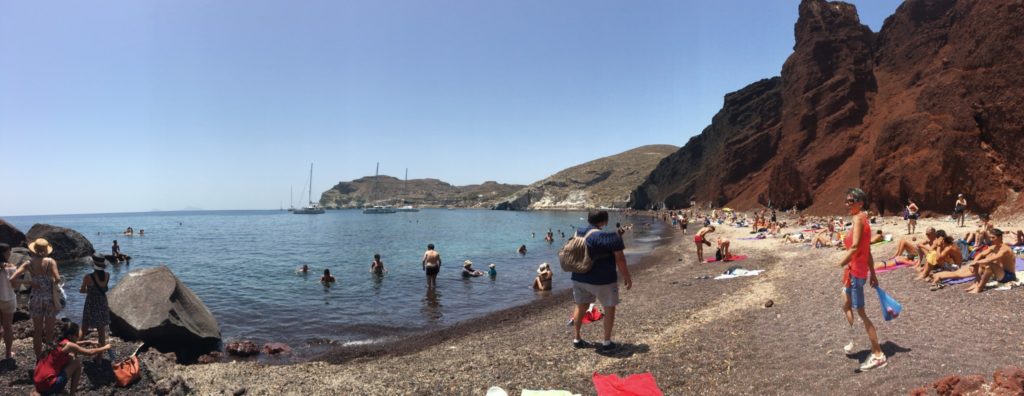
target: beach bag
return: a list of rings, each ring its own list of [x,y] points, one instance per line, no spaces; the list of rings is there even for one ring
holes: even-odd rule
[[[112,363],[112,370],[115,376],[117,385],[121,387],[127,387],[140,378],[139,358],[133,354],[132,356],[122,361],[116,363]]]
[[[66,297],[65,293],[63,289],[63,283],[57,281],[53,281],[52,290],[52,297],[54,306],[59,310],[63,310],[66,305]]]
[[[902,310],[902,306],[894,299],[886,293],[880,288],[876,288],[880,302],[884,320],[886,321],[890,321],[898,317]]]
[[[563,271],[575,273],[586,273],[591,270],[593,263],[592,259],[588,253],[585,241],[592,234],[600,230],[596,228],[589,231],[583,236],[574,235],[562,248],[558,254],[560,265]]]
[[[716,261],[722,261],[723,257],[723,255],[721,249],[719,248],[720,249],[716,249],[716,251],[715,255]]]

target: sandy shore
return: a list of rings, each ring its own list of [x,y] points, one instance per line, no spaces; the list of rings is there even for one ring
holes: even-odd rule
[[[565,325],[571,310],[571,296],[565,291],[533,305],[506,310],[438,332],[409,338],[397,343],[341,349],[321,357],[320,361],[289,365],[267,365],[245,362],[170,367],[160,375],[184,377],[194,394],[303,395],[481,395],[494,384],[517,396],[521,389],[563,389],[586,395],[595,394],[591,379],[593,373],[626,375],[651,371],[665,394],[834,394],[840,389],[857,394],[905,394],[914,387],[927,386],[946,374],[983,374],[1011,365],[1024,366],[1024,343],[1019,316],[1022,289],[968,295],[956,286],[933,292],[907,268],[879,275],[881,286],[903,304],[906,311],[893,322],[883,322],[876,294],[867,290],[867,312],[877,325],[883,349],[890,358],[888,367],[862,374],[855,371],[868,352],[868,343],[861,326],[850,332],[841,313],[839,251],[782,244],[777,240],[737,240],[749,236],[747,229],[722,226],[717,233],[734,239],[734,253],[750,256],[745,261],[721,263],[697,263],[691,237],[673,229],[666,232],[667,242],[632,267],[635,288],[623,292],[615,337],[623,345],[617,352],[603,356],[592,349],[575,350],[570,346],[571,328]],[[719,274],[731,266],[767,270],[759,276],[724,280],[700,279]],[[939,220],[921,220],[920,231],[930,224],[958,235],[967,230]],[[891,256],[895,243],[872,246],[875,257]],[[585,338],[600,339],[600,323],[584,326]],[[841,348],[852,335],[858,350],[848,357]],[[899,236],[906,232],[902,222],[880,227]],[[27,390],[27,383],[15,380],[11,389]],[[20,348],[31,345],[28,339],[17,341]],[[769,298],[774,304],[769,308],[763,307]]]
[[[591,349],[577,350],[570,347],[571,329],[566,326],[572,299],[566,292],[535,306],[510,310],[439,333],[411,339],[407,343],[325,356],[326,361],[284,366],[272,366],[242,363],[179,367],[181,373],[200,394],[230,393],[243,388],[250,394],[481,395],[494,384],[516,395],[522,389],[562,389],[594,395],[591,377],[594,372],[624,375],[651,371],[665,394],[828,394],[844,388],[860,394],[897,394],[931,383],[945,374],[985,374],[1004,366],[1024,364],[1024,340],[1018,316],[1021,290],[989,291],[979,296],[968,296],[959,286],[931,292],[906,269],[880,275],[881,286],[904,304],[905,313],[893,322],[882,321],[877,297],[869,291],[867,299],[868,314],[877,324],[884,351],[891,357],[888,368],[857,374],[856,369],[869,352],[862,328],[850,333],[841,314],[839,251],[785,245],[776,240],[736,241],[734,251],[751,257],[741,262],[697,264],[691,239],[674,230],[670,240],[634,268],[634,289],[623,292],[615,338],[625,345],[616,353],[602,356]],[[760,276],[725,280],[696,279],[705,275],[716,275],[735,264],[750,269],[766,269]],[[921,220],[920,232],[929,224],[959,234],[966,230],[940,220]],[[734,238],[749,236],[747,230],[725,226],[719,233]],[[859,350],[851,357],[843,353],[842,347],[852,333]],[[877,258],[893,253],[894,243],[872,247]],[[600,338],[600,324],[585,326],[585,337]],[[902,223],[881,228],[902,235]],[[968,343],[982,335],[991,342]],[[775,303],[770,309],[763,306],[769,298]]]

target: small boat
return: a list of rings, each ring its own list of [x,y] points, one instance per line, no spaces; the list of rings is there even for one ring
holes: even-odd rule
[[[293,209],[291,212],[294,214],[324,214],[325,210],[320,206],[320,204],[311,200],[312,181],[313,169],[313,164],[311,163],[310,171],[308,199],[309,205],[303,207],[298,209]]]
[[[385,214],[396,213],[398,210],[390,206],[383,206],[378,205],[363,209],[363,214]]]
[[[410,205],[405,205],[407,206],[403,206],[396,209],[399,212],[419,212],[420,210]]]

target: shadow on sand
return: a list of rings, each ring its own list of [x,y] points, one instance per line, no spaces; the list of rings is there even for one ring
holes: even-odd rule
[[[643,354],[649,352],[651,348],[646,344],[641,344],[619,343],[617,348],[611,351],[603,352],[595,348],[596,353],[605,357],[618,358],[628,358],[638,354]]]
[[[886,341],[879,346],[888,359],[899,353],[904,353],[912,351],[912,349],[902,347],[890,341]],[[852,354],[846,354],[847,358],[863,362],[867,359],[871,352],[870,349],[865,349]],[[861,369],[856,369],[855,372],[860,373]]]

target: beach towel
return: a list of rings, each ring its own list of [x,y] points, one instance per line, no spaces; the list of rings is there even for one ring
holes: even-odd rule
[[[896,262],[895,265],[888,266],[884,268],[874,270],[878,274],[889,272],[900,269],[912,266],[914,264],[907,262]]]
[[[902,310],[902,306],[894,299],[885,292],[879,287],[876,288],[882,310],[884,321],[889,321],[898,317]]]
[[[591,303],[587,311],[584,315],[582,320],[583,324],[586,324],[600,320],[603,318],[603,312],[600,311],[595,304]],[[569,318],[568,325],[572,326],[574,319],[572,313]]]
[[[592,378],[598,396],[663,396],[663,394],[657,386],[653,375],[649,372],[627,376],[626,378],[619,378],[616,374],[605,375],[601,375],[595,372]]]
[[[965,283],[976,280],[976,276],[970,276],[965,278],[953,279],[949,279],[943,280],[943,283],[949,285],[953,285]],[[1015,269],[1018,275],[1018,279],[1021,279],[1020,272],[1024,272],[1024,259],[1018,257],[1015,264]]]
[[[743,255],[732,255],[729,259],[720,260],[726,262],[739,261],[743,260],[747,258],[747,256]],[[717,262],[720,261],[714,258],[708,258],[707,261],[709,263],[713,262]]]
[[[762,237],[746,237],[742,238],[738,238],[738,240],[763,240],[766,238]]]
[[[741,268],[732,268],[722,273],[724,274],[714,277],[715,280],[729,279],[738,277],[751,276],[756,276],[765,271],[763,270],[748,270]]]
[[[562,390],[533,390],[523,389],[521,395],[524,396],[580,396],[580,394],[575,394],[568,391]]]

